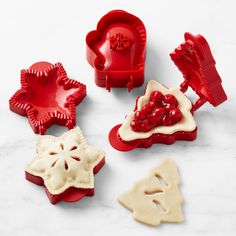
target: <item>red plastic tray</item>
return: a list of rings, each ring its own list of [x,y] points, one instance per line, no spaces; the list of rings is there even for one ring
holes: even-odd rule
[[[53,124],[64,125],[69,129],[73,128],[76,122],[76,105],[80,103],[86,95],[86,86],[83,84],[75,80],[69,79],[61,63],[52,64],[47,62],[39,62],[34,64],[28,69],[21,71],[21,88],[12,97],[9,102],[10,110],[22,116],[27,116],[30,124],[35,133],[44,134],[49,127]]]
[[[116,87],[120,88],[127,87],[129,92],[132,88],[141,86],[144,81],[144,71],[146,47],[146,30],[142,21],[137,17],[131,14],[121,10],[113,10],[102,17],[97,25],[97,29],[88,33],[86,38],[87,50],[87,59],[91,66],[94,67],[95,73],[95,83],[101,87],[105,87],[109,92],[112,87]]]
[[[208,100],[213,106],[217,106],[226,100],[228,100],[221,83],[221,79],[215,67],[215,61],[213,57],[208,44],[204,37],[200,35],[194,36],[189,33],[185,33],[185,41],[170,54],[171,58],[182,73],[185,81],[180,85],[180,89],[182,92],[186,92],[189,86],[195,91],[199,98],[192,106],[192,114]],[[127,142],[122,139],[119,134],[118,131],[121,125],[117,125],[110,131],[109,138],[110,144],[116,149],[120,151],[129,151],[136,148],[147,148],[156,143],[171,144],[178,140],[193,141],[197,136],[197,128],[191,132],[177,132],[171,135],[155,134],[146,139],[139,139]],[[138,98],[137,99],[134,111],[136,111]]]

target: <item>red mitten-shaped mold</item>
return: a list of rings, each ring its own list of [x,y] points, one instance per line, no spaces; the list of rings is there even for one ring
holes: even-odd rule
[[[91,66],[93,66],[95,70],[95,82],[98,86],[103,87],[110,91],[110,88],[115,87],[122,88],[127,87],[129,92],[132,88],[141,86],[144,81],[144,71],[146,47],[146,32],[144,24],[140,19],[133,15],[121,10],[113,10],[101,18],[97,25],[97,30],[89,32],[86,38],[87,48],[87,59]]]
[[[134,112],[127,115],[123,124],[115,126],[110,132],[109,137],[109,141],[114,148],[120,151],[128,151],[140,147],[147,148],[156,143],[171,144],[178,140],[182,140],[191,141],[195,139],[197,135],[197,126],[193,116],[195,111],[208,101],[214,106],[217,106],[227,99],[221,83],[221,79],[215,67],[215,62],[207,42],[201,35],[194,36],[186,32],[184,42],[170,54],[171,58],[182,73],[185,81],[180,85],[180,89],[176,88],[168,88],[157,82],[152,80],[148,82],[146,90],[143,96],[137,98]],[[196,102],[192,103],[184,94],[187,90],[189,86],[193,89],[199,97]]]
[[[10,110],[23,116],[27,116],[30,124],[35,133],[44,134],[49,127],[53,124],[64,125],[69,129],[73,128],[76,122],[76,105],[80,103],[86,95],[86,86],[83,84],[75,80],[69,79],[61,63],[52,64],[47,62],[37,62],[28,69],[21,71],[21,89],[17,91],[9,101],[10,106]]]
[[[44,187],[47,195],[51,203],[55,204],[60,201],[73,202],[81,200],[85,196],[94,196],[94,175],[102,168],[105,163],[105,153],[101,150],[87,144],[79,127],[76,128],[71,130],[59,137],[49,136],[51,135],[40,136],[37,145],[37,155],[26,168],[25,173],[26,179],[36,184]]]

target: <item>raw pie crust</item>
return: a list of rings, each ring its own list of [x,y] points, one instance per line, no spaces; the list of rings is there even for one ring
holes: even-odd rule
[[[128,209],[133,212],[134,219],[142,223],[152,226],[156,226],[163,222],[170,222],[177,223],[182,222],[184,218],[181,206],[183,200],[178,188],[179,181],[179,177],[177,169],[175,162],[171,159],[167,158],[157,167],[152,170],[147,177],[139,181],[134,184],[131,190],[123,194],[118,197],[118,201],[124,206]]]
[[[130,125],[134,115],[134,112],[127,115],[125,120],[119,129],[118,132],[123,141],[132,141],[138,139],[144,139],[148,138],[154,134],[163,134],[170,135],[174,133],[179,131],[190,132],[196,130],[196,124],[193,117],[192,112],[191,114],[192,105],[191,101],[178,89],[174,88],[166,88],[161,84],[153,80],[150,80],[147,85],[147,87],[144,95],[139,98],[137,104],[137,110],[140,110],[143,106],[149,102],[151,91],[157,90],[161,92],[165,95],[166,94],[171,94],[175,96],[178,101],[179,105],[178,107],[183,114],[183,118],[177,123],[173,125],[169,126],[159,126],[153,129],[148,132],[137,132],[133,131]]]
[[[101,162],[105,155],[103,151],[87,144],[79,127],[78,127],[69,131],[60,137],[56,137],[49,135],[40,136],[37,142],[37,155],[33,160],[26,168],[26,172],[42,178],[46,187],[50,193],[54,195],[62,193],[70,187],[81,188],[94,188],[94,179],[93,170],[96,165]]]

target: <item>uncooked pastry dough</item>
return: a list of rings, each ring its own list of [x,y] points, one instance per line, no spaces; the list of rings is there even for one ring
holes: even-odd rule
[[[83,188],[94,188],[94,181],[93,168],[104,158],[105,154],[102,150],[96,148],[88,145],[87,144],[79,127],[78,127],[69,131],[60,137],[56,137],[48,135],[40,136],[37,143],[37,155],[33,160],[26,168],[26,172],[42,178],[46,187],[51,194],[60,194],[70,187]]]
[[[182,222],[184,218],[181,206],[183,200],[178,188],[179,180],[179,176],[175,162],[171,159],[167,158],[157,167],[150,171],[149,176],[135,183],[131,190],[123,194],[118,197],[118,201],[128,209],[133,212],[133,217],[138,221],[151,226],[156,226],[163,222],[170,222],[177,223]]]
[[[192,105],[191,101],[178,89],[174,88],[167,88],[162,85],[154,80],[150,80],[147,85],[147,87],[144,95],[139,98],[137,104],[137,110],[140,110],[143,106],[149,102],[151,91],[157,90],[165,94],[171,94],[175,96],[178,101],[179,105],[178,107],[182,113],[183,117],[181,121],[171,126],[159,126],[153,129],[148,132],[137,132],[133,131],[130,125],[134,115],[134,112],[127,115],[125,120],[119,129],[118,132],[123,141],[132,141],[138,139],[145,139],[149,137],[154,134],[165,134],[169,135],[174,133],[180,131],[190,132],[196,130],[196,124],[193,117],[192,112],[191,114]]]

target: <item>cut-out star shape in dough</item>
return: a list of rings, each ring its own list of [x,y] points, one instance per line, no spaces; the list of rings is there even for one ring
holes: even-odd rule
[[[48,135],[42,136],[38,139],[37,146],[37,155],[33,160],[26,168],[26,178],[34,183],[44,185],[47,193],[52,203],[55,203],[60,200],[75,201],[80,199],[83,194],[86,195],[87,191],[89,191],[88,195],[92,195],[94,187],[94,174],[98,172],[105,162],[105,153],[101,150],[87,144],[79,127],[78,127],[69,131],[60,137],[56,137]],[[77,196],[79,199],[76,199],[76,194]],[[69,196],[71,194],[74,196]]]
[[[156,226],[163,222],[169,222],[178,223],[183,221],[183,214],[181,206],[182,201],[182,197],[179,191],[178,187],[179,181],[179,177],[175,162],[168,158],[163,161],[159,166],[153,169],[147,177],[135,183],[131,190],[119,196],[118,199],[120,203],[133,212],[134,219],[142,223],[152,226]]]

